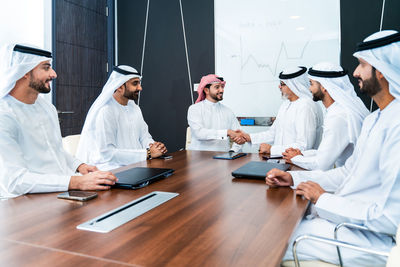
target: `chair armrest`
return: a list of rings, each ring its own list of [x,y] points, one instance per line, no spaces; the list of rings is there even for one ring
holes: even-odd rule
[[[393,238],[395,237],[395,235],[374,231],[364,226],[356,224],[345,222],[344,222],[337,225],[336,226],[334,230],[334,239],[337,240],[338,240],[337,235],[338,230],[343,227],[351,228],[374,233],[376,234],[380,234],[389,236]],[[343,266],[343,261],[341,255],[339,246],[337,246],[337,250],[340,266]]]
[[[381,251],[370,248],[360,247],[350,243],[328,238],[312,235],[304,235],[297,237],[293,244],[292,252],[293,252],[294,259],[295,265],[296,267],[300,267],[299,261],[297,255],[297,246],[300,241],[308,239],[311,240],[323,243],[328,244],[339,247],[343,247],[355,250],[372,254],[381,256],[385,256],[388,257],[390,252],[386,251]]]
[[[361,225],[345,222],[344,222],[337,225],[336,226],[334,230],[334,236],[336,240],[337,238],[337,233],[340,228],[343,227],[351,228],[361,230],[370,232],[378,234],[386,235],[391,237],[394,238],[395,236],[395,235],[387,233],[380,232],[372,230],[367,227]]]

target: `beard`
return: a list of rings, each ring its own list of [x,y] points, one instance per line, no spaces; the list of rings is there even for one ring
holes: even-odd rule
[[[210,94],[210,97],[216,101],[220,101],[223,100],[223,93],[219,93],[217,94]]]
[[[371,78],[364,80],[363,80],[360,78],[358,78],[359,83],[360,81],[362,82],[362,86],[360,86],[360,92],[366,94],[371,97],[375,95],[382,90],[382,89],[376,77],[375,70],[373,69],[372,71]]]
[[[283,93],[281,93],[281,96],[282,100],[289,100],[289,98],[287,94]]]
[[[53,79],[49,79],[43,82],[44,81],[40,81],[34,80],[33,76],[32,75],[29,82],[29,86],[35,90],[40,93],[48,94],[51,90],[50,86],[47,87],[46,84],[48,82],[52,80]]]
[[[124,97],[129,98],[127,99],[132,100],[137,101],[138,100],[139,92],[138,90],[132,91],[125,90],[124,95]]]
[[[314,103],[315,102],[322,101],[324,100],[324,94],[323,94],[321,89],[319,87],[319,90],[315,93],[312,94],[313,98]]]

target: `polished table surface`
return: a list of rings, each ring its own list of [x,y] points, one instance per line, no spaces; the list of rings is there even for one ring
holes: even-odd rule
[[[235,160],[216,160],[211,158],[218,152],[181,151],[172,153],[173,159],[166,160],[156,159],[127,166],[119,169],[121,170],[136,166],[171,168],[175,169],[174,175],[138,190],[113,189],[108,191],[100,191],[98,197],[87,202],[81,202],[57,199],[57,193],[41,194],[31,194],[8,200],[0,201],[0,266],[72,266],[76,265],[93,266],[278,266],[287,247],[289,238],[305,212],[308,202],[295,194],[291,188],[268,188],[262,180],[236,179],[231,176],[231,172],[251,160],[262,160],[258,154],[251,154]],[[75,229],[78,225],[153,191],[176,192],[180,195],[106,234]]]

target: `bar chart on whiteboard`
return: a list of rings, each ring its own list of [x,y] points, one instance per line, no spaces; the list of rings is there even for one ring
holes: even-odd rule
[[[339,64],[340,60],[340,0],[251,0],[247,1],[231,0],[215,0],[215,65],[216,73],[224,78],[227,82],[225,90],[223,103],[232,109],[236,116],[251,116],[260,117],[275,116],[283,100],[278,86],[279,82],[279,74],[284,68],[296,66],[304,66],[309,67],[321,61],[328,61]]]

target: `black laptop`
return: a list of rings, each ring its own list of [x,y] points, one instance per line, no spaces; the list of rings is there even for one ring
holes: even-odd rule
[[[166,177],[171,176],[174,171],[173,169],[159,168],[135,167],[115,174],[118,180],[113,187],[122,188],[133,189],[137,189],[146,186],[152,182],[159,180]]]
[[[285,171],[289,169],[290,165],[288,164],[273,163],[262,161],[251,161],[249,162],[238,169],[232,172],[232,176],[236,178],[240,178],[261,179],[265,179],[266,175],[267,172],[274,168],[276,168]]]

